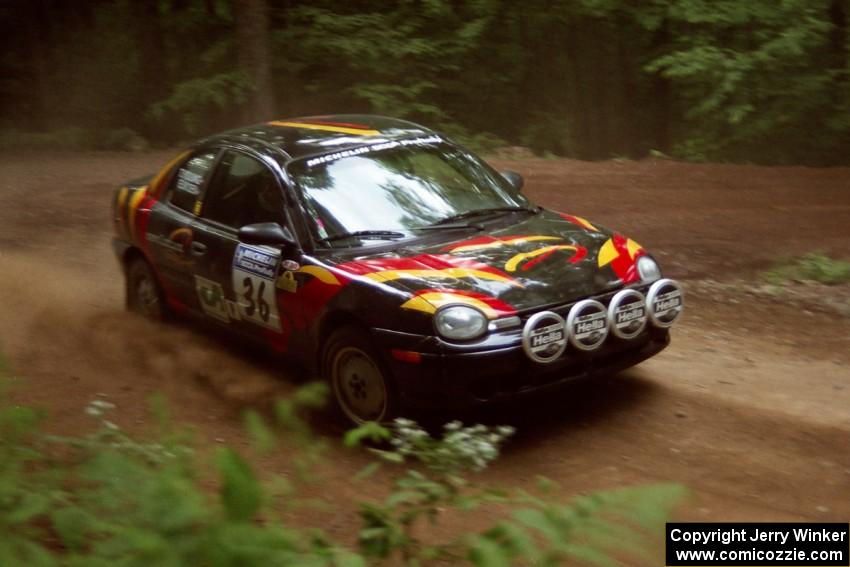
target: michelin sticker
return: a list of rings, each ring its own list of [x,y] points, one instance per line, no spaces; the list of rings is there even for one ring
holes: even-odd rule
[[[280,252],[272,248],[251,246],[239,244],[234,255],[232,277],[233,288],[236,294],[239,313],[242,319],[273,330],[280,332],[281,328],[275,293],[275,284],[280,256]]]
[[[384,142],[361,147],[334,153],[307,160],[306,167],[312,167],[349,157],[353,157],[364,154],[373,152],[414,145],[426,145],[439,143],[443,140],[437,135],[432,136]]]

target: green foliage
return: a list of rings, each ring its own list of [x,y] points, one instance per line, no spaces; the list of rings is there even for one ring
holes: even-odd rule
[[[658,72],[678,87],[684,113],[683,133],[674,152],[681,157],[700,160],[734,159],[742,155],[760,162],[783,162],[793,155],[795,160],[809,162],[827,159],[829,149],[845,143],[850,135],[847,122],[847,46],[830,45],[832,29],[828,3],[817,0],[796,0],[776,2],[770,0],[706,2],[695,0],[678,0],[669,4],[666,14],[668,24],[675,32],[675,39],[668,50],[645,65],[648,72]],[[836,58],[845,60],[840,68],[836,66]]]
[[[93,149],[94,143],[91,132],[82,128],[70,128],[41,133],[37,132],[22,132],[14,130],[0,130],[0,146],[4,151],[25,150],[68,150],[83,151]]]
[[[528,146],[538,155],[553,154],[591,159],[644,157],[652,150],[694,161],[718,160],[824,164],[847,163],[850,152],[850,8],[844,0],[682,0],[635,2],[623,0],[580,0],[572,2],[477,0],[469,2],[402,0],[389,3],[372,0],[291,0],[285,3],[257,2],[269,12],[267,34],[239,34],[247,4],[226,0],[100,0],[52,5],[12,0],[0,11],[21,25],[11,26],[0,54],[0,99],[10,111],[0,118],[0,128],[42,133],[23,141],[34,147],[138,149],[141,139],[163,144],[218,131],[254,119],[246,114],[257,94],[269,95],[279,116],[356,112],[372,112],[416,120],[458,136],[470,148],[489,152],[495,145]],[[272,80],[258,83],[254,67],[266,69]]]
[[[831,258],[820,252],[813,252],[781,263],[763,274],[770,283],[779,284],[788,281],[814,281],[829,285],[835,285],[850,282],[850,262]]]
[[[470,558],[475,565],[507,565],[520,558],[536,565],[561,565],[571,560],[605,567],[618,565],[618,554],[626,550],[632,555],[651,561],[653,549],[657,548],[659,541],[650,535],[659,533],[671,510],[685,495],[684,489],[676,485],[657,485],[646,487],[614,490],[576,498],[567,505],[553,504],[550,500],[526,495],[529,507],[513,511],[509,519],[503,521],[481,535],[471,537]]]
[[[104,131],[96,131],[75,127],[45,132],[21,132],[14,130],[0,130],[0,150],[7,151],[30,150],[82,151],[96,150],[142,151],[149,148],[148,142],[137,133],[128,128],[122,128]]]
[[[204,119],[214,113],[231,112],[246,100],[246,93],[251,87],[250,82],[243,72],[218,73],[210,77],[194,78],[178,83],[169,97],[150,106],[150,116],[158,121],[176,116],[181,122],[186,133],[196,135],[209,129],[203,127]]]
[[[481,471],[498,457],[500,447],[513,432],[511,427],[488,428],[482,425],[465,427],[457,421],[445,424],[442,437],[436,438],[411,421],[399,419],[386,431],[392,434],[390,449],[370,449],[384,460],[397,466],[408,462],[418,466],[394,477],[393,489],[382,503],[362,503],[360,513],[363,525],[359,535],[360,548],[365,557],[409,565],[421,565],[435,559],[457,563],[464,561],[480,566],[495,566],[519,564],[560,565],[573,560],[603,566],[615,566],[624,557],[652,559],[652,549],[657,548],[660,531],[671,510],[684,497],[684,489],[676,484],[602,492],[580,497],[565,505],[552,498],[558,487],[548,479],[540,479],[540,489],[548,493],[543,498],[523,492],[513,495],[468,481],[467,474]],[[508,516],[480,534],[462,534],[446,542],[427,541],[418,535],[424,525],[435,524],[443,510],[468,510],[498,502],[515,510]],[[357,437],[375,438],[376,425],[368,424],[356,430],[363,433]]]
[[[0,564],[7,565],[23,564],[37,566],[54,565],[54,560],[42,542],[48,538],[48,532],[34,521],[48,511],[51,501],[51,495],[42,491],[38,481],[30,474],[30,469],[41,460],[41,455],[35,443],[35,435],[39,421],[37,414],[31,409],[17,406],[4,409],[0,414]]]
[[[130,151],[142,151],[149,148],[148,142],[140,134],[129,128],[125,127],[107,131],[102,136],[97,145],[99,149]]]
[[[445,123],[435,127],[435,129],[445,134],[467,148],[475,152],[485,154],[497,149],[509,145],[505,140],[489,132],[473,132],[459,124]]]
[[[221,497],[227,518],[234,522],[248,522],[256,516],[261,504],[261,489],[257,479],[248,463],[237,453],[231,449],[227,448],[220,451],[218,459],[219,470],[222,476]]]
[[[444,121],[447,115],[440,101],[447,86],[446,76],[459,71],[458,60],[476,47],[479,39],[494,14],[492,2],[474,2],[461,5],[443,0],[430,0],[426,2],[403,0],[388,8],[385,4],[359,2],[343,5],[332,2],[298,6],[290,14],[287,28],[276,36],[279,43],[295,50],[292,55],[299,61],[316,61],[312,90],[328,89],[342,77],[346,77],[346,93],[367,103],[371,112],[405,118],[419,119],[433,123]]]
[[[368,558],[401,560],[406,564],[417,564],[435,558],[461,558],[464,554],[462,537],[446,543],[426,543],[415,534],[424,522],[435,523],[442,509],[470,509],[486,502],[502,500],[503,495],[497,491],[470,486],[464,475],[468,472],[479,472],[498,457],[500,445],[514,432],[510,427],[489,428],[482,425],[463,427],[459,421],[446,424],[441,438],[435,438],[413,421],[397,418],[389,430],[373,424],[365,424],[350,434],[346,441],[352,442],[362,438],[383,439],[390,437],[390,449],[369,449],[385,461],[397,465],[410,462],[420,466],[395,477],[392,491],[383,502],[362,503],[360,513],[363,525],[358,538],[361,551]]]
[[[655,543],[653,538],[681,491],[667,486],[599,493],[582,497],[565,506],[556,503],[553,483],[540,484],[550,492],[544,499],[523,492],[513,496],[481,486],[466,477],[493,462],[511,429],[449,423],[437,439],[411,421],[399,420],[389,429],[370,423],[345,436],[349,445],[367,441],[386,443],[381,449],[371,449],[383,462],[414,467],[392,473],[392,492],[382,501],[361,501],[357,549],[352,549],[329,538],[322,530],[294,526],[290,512],[298,497],[293,485],[257,472],[248,457],[226,447],[213,453],[215,467],[208,467],[208,454],[191,449],[192,438],[168,424],[168,412],[160,398],[152,404],[163,436],[154,441],[141,441],[109,421],[115,405],[97,398],[83,410],[99,424],[91,434],[78,437],[46,436],[39,431],[41,420],[35,411],[18,406],[0,406],[0,565],[88,567],[161,565],[174,567],[202,565],[251,567],[271,565],[357,567],[387,563],[411,565],[470,563],[476,565],[540,564],[555,565],[566,558],[611,566]],[[480,534],[460,534],[445,544],[421,535],[420,529],[437,522],[445,510],[464,510],[492,502],[508,503],[515,511]],[[298,416],[302,409],[320,404],[327,389],[313,386],[301,390],[275,412],[284,417],[286,436],[304,450],[317,442]],[[281,425],[270,425],[260,413],[249,412],[244,420],[258,452],[275,450]]]
[[[272,519],[276,515],[267,498],[273,492],[261,483],[249,462],[230,447],[216,453],[219,492],[216,500],[203,486],[209,483],[204,459],[188,448],[186,435],[172,432],[156,443],[138,441],[107,419],[115,406],[104,400],[94,400],[84,411],[101,424],[97,430],[83,437],[59,437],[38,435],[36,414],[14,407],[0,409],[0,527],[0,560],[5,564],[88,566],[127,565],[241,565],[362,565],[355,555],[328,541],[321,533],[285,526]]]

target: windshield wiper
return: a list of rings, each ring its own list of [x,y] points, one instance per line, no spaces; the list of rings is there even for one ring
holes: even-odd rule
[[[321,239],[324,242],[330,242],[350,238],[385,240],[390,240],[399,238],[403,238],[405,234],[400,232],[387,230],[357,230],[359,231],[346,232],[329,236]]]
[[[514,212],[525,212],[534,213],[539,212],[537,208],[531,207],[512,206],[508,207],[497,207],[478,209],[450,216],[435,222],[430,226],[439,226],[449,224],[464,219],[501,213]]]
[[[434,230],[472,229],[479,231],[484,231],[484,226],[477,224],[466,223],[446,224],[440,224],[443,222],[439,220],[436,224],[409,228],[411,230],[423,230],[427,231]]]

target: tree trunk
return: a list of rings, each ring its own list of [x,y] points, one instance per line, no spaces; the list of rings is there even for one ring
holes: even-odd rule
[[[846,70],[848,63],[848,12],[846,0],[832,0],[829,9],[829,18],[832,25],[830,36],[831,68],[837,70]]]
[[[45,129],[51,123],[52,113],[53,90],[51,82],[51,55],[50,50],[54,39],[48,15],[50,10],[46,0],[32,2],[25,7],[29,10],[26,20],[26,38],[27,52],[33,87],[29,115],[30,123],[26,126],[38,129]]]
[[[615,31],[616,61],[617,76],[619,80],[617,92],[618,106],[616,110],[617,124],[620,134],[617,152],[631,158],[638,158],[639,131],[636,124],[635,115],[635,106],[637,102],[637,79],[634,71],[637,66],[634,55],[634,42],[626,40],[637,36],[624,19],[620,19],[618,27]]]
[[[671,144],[670,124],[674,119],[673,99],[670,81],[659,72],[655,72],[650,79],[650,103],[651,111],[650,134],[648,138],[651,144],[650,148],[666,153],[670,152]],[[656,58],[670,42],[672,38],[669,27],[669,21],[665,20],[653,36],[649,52]]]
[[[252,86],[245,109],[245,119],[249,122],[274,119],[274,101],[271,77],[271,56],[269,46],[269,12],[267,0],[243,0],[235,4],[236,36],[238,51],[238,63],[241,71],[246,74]]]
[[[145,114],[152,104],[165,97],[167,93],[162,85],[172,85],[168,65],[164,64],[166,53],[157,0],[135,0],[130,6],[134,26],[133,30],[139,55],[139,75],[135,85],[136,104],[140,115],[133,119],[133,127],[146,137],[162,136],[161,128],[165,125],[155,125],[145,120]]]

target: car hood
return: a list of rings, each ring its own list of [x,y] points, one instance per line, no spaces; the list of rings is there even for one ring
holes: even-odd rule
[[[337,259],[329,268],[346,279],[356,279],[408,292],[409,298],[401,307],[431,312],[443,305],[453,303],[472,304],[482,309],[491,319],[521,311],[569,302],[615,289],[639,280],[635,264],[644,251],[637,243],[579,217],[545,210],[517,222],[470,236],[454,229],[446,232],[450,239],[434,244],[409,245],[392,251]]]

